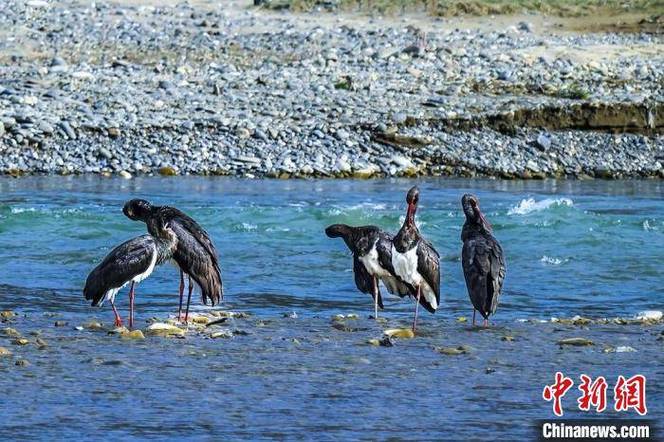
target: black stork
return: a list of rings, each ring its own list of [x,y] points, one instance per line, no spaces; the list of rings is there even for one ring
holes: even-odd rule
[[[463,242],[462,255],[462,265],[469,296],[473,305],[473,325],[475,325],[475,312],[479,311],[484,319],[484,327],[488,326],[488,319],[491,314],[495,313],[506,273],[506,267],[502,247],[492,234],[492,226],[486,219],[480,209],[478,197],[471,194],[464,194],[461,203],[466,218],[462,231],[461,238]]]
[[[397,276],[406,283],[411,285],[415,290],[416,305],[412,331],[416,329],[419,303],[430,312],[434,314],[440,304],[440,273],[439,254],[429,242],[422,237],[415,223],[415,216],[419,199],[419,187],[413,186],[407,194],[406,201],[408,205],[406,217],[400,230],[393,240],[392,249],[392,264]]]
[[[374,319],[378,318],[378,308],[383,309],[383,304],[378,281],[382,281],[390,293],[402,296],[413,293],[412,287],[408,287],[394,272],[391,253],[392,239],[388,233],[375,226],[366,226],[354,227],[343,224],[333,224],[325,229],[326,235],[331,238],[341,237],[353,254],[353,267],[356,285],[360,292],[372,295],[374,302]]]
[[[193,219],[178,209],[168,206],[156,206],[143,199],[132,199],[124,205],[123,212],[128,218],[145,222],[149,232],[154,236],[158,232],[154,229],[160,225],[167,225],[177,239],[177,244],[172,257],[180,269],[179,304],[178,319],[181,320],[184,286],[184,275],[186,274],[189,280],[188,297],[184,322],[187,322],[193,286],[192,281],[199,287],[204,304],[217,305],[223,297],[223,288],[219,263],[216,249],[207,232]]]
[[[115,316],[115,327],[122,326],[122,321],[114,303],[116,294],[127,284],[131,283],[129,294],[130,305],[129,314],[129,327],[133,328],[134,314],[135,285],[150,276],[156,266],[170,259],[174,251],[176,243],[175,237],[166,229],[161,229],[157,237],[147,234],[129,240],[114,248],[97,267],[93,269],[87,278],[84,290],[85,300],[92,300],[92,306],[101,306],[107,299],[110,303]]]

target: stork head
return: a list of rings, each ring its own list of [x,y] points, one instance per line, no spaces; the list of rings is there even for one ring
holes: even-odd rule
[[[138,220],[146,222],[150,214],[153,207],[148,201],[141,199],[133,199],[125,203],[123,210],[124,215],[133,220]]]

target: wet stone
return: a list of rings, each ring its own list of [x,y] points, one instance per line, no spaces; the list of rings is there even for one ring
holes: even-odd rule
[[[575,337],[577,338],[568,338],[557,341],[557,344],[561,346],[589,346],[594,345],[593,341],[590,340],[585,338]]]
[[[4,320],[7,319],[13,318],[17,314],[10,310],[6,310],[1,312],[0,313],[0,318]]]
[[[26,367],[30,366],[30,364],[28,360],[24,359],[18,359],[15,361],[15,365],[21,367]]]
[[[408,328],[402,328],[398,329],[389,329],[384,331],[385,335],[391,338],[408,339],[414,338],[415,334],[412,329]]]
[[[16,329],[8,327],[1,330],[0,331],[0,335],[2,335],[8,337],[19,337],[22,335]]]
[[[141,340],[146,338],[141,330],[133,330],[131,331],[126,331],[122,333],[120,333],[120,337],[124,339],[135,340]]]
[[[469,347],[462,345],[463,346],[453,347],[436,347],[435,350],[436,351],[441,354],[446,355],[460,355],[469,353],[470,349]]]

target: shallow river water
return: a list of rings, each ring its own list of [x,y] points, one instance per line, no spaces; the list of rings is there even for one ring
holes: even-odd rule
[[[88,177],[0,178],[0,309],[19,313],[0,327],[13,327],[32,342],[38,333],[48,347],[11,345],[13,338],[0,336],[0,344],[14,354],[0,359],[0,437],[9,438],[61,439],[65,438],[246,439],[273,438],[335,440],[523,439],[533,437],[535,420],[552,417],[551,404],[542,400],[542,389],[559,370],[578,381],[579,373],[606,377],[611,389],[617,376],[643,373],[648,379],[648,417],[661,421],[664,410],[663,325],[594,324],[581,326],[549,321],[552,317],[629,318],[644,310],[662,310],[664,295],[664,184],[659,181],[527,181],[421,179],[419,229],[440,251],[442,271],[441,307],[435,315],[423,311],[417,338],[396,340],[392,348],[367,344],[388,328],[409,326],[414,302],[387,296],[381,322],[372,321],[372,298],[355,290],[350,256],[341,240],[328,239],[322,230],[330,223],[375,224],[396,233],[405,213],[405,194],[413,180],[315,181],[241,180],[222,178],[138,178],[129,180]],[[193,332],[184,339],[152,337],[137,341],[75,327],[95,319],[112,328],[111,308],[93,309],[81,296],[87,274],[114,245],[144,232],[145,226],[122,216],[122,203],[133,196],[179,207],[194,217],[210,232],[219,250],[226,295],[220,309],[250,313],[248,318],[230,320],[226,327],[239,333],[228,339],[209,339]],[[502,301],[489,329],[474,328],[458,319],[472,314],[460,267],[461,194],[475,191],[507,257],[507,275]],[[178,272],[172,265],[164,265],[137,287],[137,325],[144,329],[152,317],[166,318],[177,311]],[[577,410],[575,392],[564,398],[565,417],[636,416],[634,412],[583,413]],[[591,339],[595,346],[562,348],[555,343],[570,336]],[[443,355],[434,348],[467,346],[465,354]],[[122,317],[127,316],[126,288],[117,297]],[[333,315],[358,313],[358,320],[332,321]],[[611,352],[614,347],[631,347],[635,352]],[[29,367],[15,366],[16,359],[28,359]],[[195,299],[194,312],[208,311]]]

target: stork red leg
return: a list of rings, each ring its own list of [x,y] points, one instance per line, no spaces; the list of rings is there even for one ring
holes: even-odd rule
[[[184,289],[184,275],[182,270],[180,270],[180,278],[179,295],[179,299],[178,320],[179,322],[182,318],[181,314],[182,310],[183,301]]]
[[[415,333],[418,314],[418,310],[420,301],[421,291],[421,287],[422,286],[418,285],[417,290],[416,304],[415,313],[412,329]]]
[[[133,280],[130,287],[129,298],[130,303],[129,322],[129,328],[131,329],[133,328],[134,316],[134,300],[135,296],[134,289],[135,282]]]
[[[188,291],[188,296],[186,310],[185,317],[185,321],[183,322],[187,323],[188,321],[189,308],[191,299],[191,297],[193,290],[193,285],[191,277],[189,276],[188,280],[189,284]]]
[[[488,319],[484,319],[483,325],[484,327],[488,327],[489,326],[489,322]]]
[[[114,326],[116,327],[120,327],[123,325],[122,320],[115,306],[113,301],[110,302],[114,315],[115,315],[115,319]]]
[[[374,304],[374,319],[377,320],[378,318],[378,289],[377,278],[375,275],[373,278],[373,284]]]

